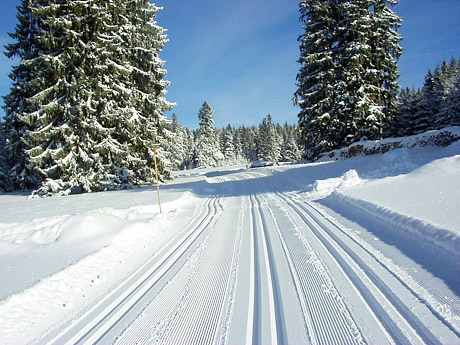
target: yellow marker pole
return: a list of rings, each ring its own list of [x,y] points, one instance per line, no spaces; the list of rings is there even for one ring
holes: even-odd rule
[[[157,167],[156,152],[156,148],[155,146],[153,147],[154,153],[154,162],[156,175],[157,189],[158,196],[159,206],[160,213],[162,213],[161,204],[160,193],[159,184],[158,171]]]

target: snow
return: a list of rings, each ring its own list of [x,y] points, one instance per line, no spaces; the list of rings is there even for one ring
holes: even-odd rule
[[[160,187],[163,213],[159,213],[156,186],[129,190],[29,200],[26,193],[4,193],[0,197],[0,344],[71,342],[81,336],[89,341],[101,333],[109,343],[151,342],[176,343],[182,338],[189,342],[226,343],[258,342],[265,343],[423,343],[432,342],[460,344],[459,253],[460,249],[460,141],[445,147],[400,148],[381,154],[347,159],[323,158],[321,162],[249,168],[237,166],[176,172],[176,180]],[[86,339],[81,330],[93,328],[97,330]],[[101,320],[118,320],[120,314],[124,321],[105,325]]]
[[[460,203],[460,156],[456,155],[445,158],[436,159],[429,163],[419,166],[416,159],[422,159],[406,148],[391,151],[380,156],[382,167],[377,170],[368,170],[362,173],[369,178],[362,178],[354,168],[338,177],[315,181],[312,191],[306,193],[307,197],[313,200],[318,200],[329,196],[334,193],[342,198],[352,199],[357,201],[361,200],[400,214],[404,216],[418,219],[448,230],[460,235],[460,213],[457,208]],[[455,142],[446,151],[460,153],[460,142]],[[432,157],[433,151],[443,151],[438,149],[432,150],[424,149],[426,157]],[[398,173],[409,171],[409,173]],[[418,152],[423,151],[417,148]]]
[[[409,173],[370,181],[360,186],[340,192],[345,195],[355,199],[367,201],[386,208],[403,215],[426,221],[441,228],[448,229],[460,236],[460,214],[459,210],[460,200],[460,155],[436,160]]]
[[[320,180],[315,181],[312,192],[306,192],[306,197],[312,200],[317,200],[322,199],[332,194],[336,190],[354,186],[362,184],[363,182],[358,175],[357,170],[351,169],[341,176],[339,177]]]

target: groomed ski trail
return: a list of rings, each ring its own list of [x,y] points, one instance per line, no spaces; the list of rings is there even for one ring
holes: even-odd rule
[[[341,224],[316,204],[305,200],[301,202],[285,189],[269,169],[256,169],[251,171],[237,172],[207,179],[213,194],[204,197],[198,211],[185,229],[122,285],[59,333],[45,342],[55,344],[257,344],[460,344],[460,330],[441,317],[435,309],[418,295],[405,278],[392,271],[391,259],[375,252],[370,243],[360,242],[348,233]]]

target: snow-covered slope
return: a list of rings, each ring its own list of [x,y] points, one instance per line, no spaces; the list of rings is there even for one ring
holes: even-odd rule
[[[460,142],[444,147],[401,148],[381,154],[335,160],[337,156],[314,163],[247,169],[243,167],[219,168],[178,173],[176,181],[161,187],[163,213],[159,213],[156,188],[149,187],[132,190],[29,200],[25,194],[0,194],[0,344],[47,343],[198,343],[267,343],[358,344],[425,343],[460,344],[460,269],[458,264],[460,249]]]

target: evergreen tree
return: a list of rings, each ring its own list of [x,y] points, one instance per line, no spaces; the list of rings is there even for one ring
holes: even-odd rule
[[[147,1],[99,0],[90,1],[50,0],[34,2],[30,10],[37,26],[34,51],[37,56],[22,59],[22,66],[33,66],[35,73],[30,83],[31,95],[22,100],[32,107],[21,112],[21,119],[31,127],[25,140],[28,148],[25,152],[39,178],[44,182],[39,194],[57,193],[67,194],[73,189],[79,189],[87,192],[115,188],[119,186],[147,181],[154,178],[153,155],[153,145],[158,146],[160,171],[163,177],[170,177],[164,162],[164,151],[161,145],[166,145],[166,139],[160,129],[163,119],[160,113],[173,106],[164,99],[165,89],[168,84],[164,79],[163,61],[158,58],[158,53],[166,42],[164,30],[156,25],[154,18],[159,9]]]
[[[438,111],[437,99],[436,94],[436,78],[434,73],[429,70],[425,78],[423,86],[421,90],[421,101],[418,112],[416,113],[414,121],[416,121],[415,127],[417,128],[416,133],[421,133],[434,128],[436,120],[436,115]]]
[[[284,131],[283,142],[281,151],[282,161],[288,162],[292,162],[297,161],[301,158],[301,154],[299,150],[297,145],[296,138],[295,127],[288,125],[286,122],[284,126]]]
[[[397,99],[400,87],[397,80],[400,75],[398,70],[397,61],[402,53],[402,49],[399,44],[402,38],[397,30],[401,25],[401,18],[387,5],[396,6],[398,2],[397,0],[377,0],[373,2],[373,11],[371,11],[371,25],[370,36],[371,58],[368,62],[367,76],[370,87],[369,90],[372,95],[372,99],[374,106],[369,108],[370,116],[377,120],[372,127],[376,129],[369,132],[368,136],[373,139],[379,139],[383,138],[394,120],[395,115],[399,105]]]
[[[27,189],[35,187],[38,182],[26,151],[28,147],[26,144],[28,132],[33,129],[33,123],[27,123],[22,116],[23,113],[32,113],[37,110],[35,106],[26,100],[34,94],[35,89],[33,82],[37,74],[39,69],[35,60],[39,54],[38,44],[36,38],[38,31],[38,26],[35,18],[32,13],[32,0],[21,0],[20,5],[16,7],[18,11],[17,16],[18,22],[14,32],[9,35],[16,41],[5,46],[5,55],[9,58],[17,57],[21,61],[17,66],[13,66],[10,76],[13,85],[8,95],[4,97],[5,121],[4,127],[6,139],[5,155],[10,168],[10,173],[15,189]]]
[[[456,59],[452,59],[450,66],[451,89],[447,98],[447,104],[444,109],[441,115],[445,117],[446,125],[460,126],[460,60],[458,65],[455,60]]]
[[[294,102],[299,105],[300,109],[298,116],[299,126],[305,145],[305,155],[310,158],[315,156],[319,153],[333,148],[335,144],[330,134],[338,125],[337,119],[332,118],[334,99],[333,87],[335,83],[337,67],[335,53],[337,42],[337,15],[334,0],[301,0],[300,5],[300,19],[304,24],[304,34],[299,37],[300,45],[300,57],[298,61],[301,65],[297,78],[297,84],[298,88],[294,96]]]
[[[258,141],[258,128],[254,126],[246,127],[244,125],[238,129],[240,139],[242,147],[241,148],[243,157],[249,161],[253,161],[257,160],[258,154],[258,149],[257,145]]]
[[[6,145],[5,138],[3,128],[3,124],[0,118],[0,191],[9,191],[13,190],[13,185],[12,185],[6,161],[5,148],[5,143]]]
[[[436,121],[435,128],[440,128],[458,123],[458,111],[454,110],[458,108],[458,88],[459,70],[456,59],[452,58],[451,62],[443,61],[437,80],[436,89],[436,96],[439,107],[437,110]],[[456,116],[457,120],[454,120]]]
[[[338,4],[339,15],[337,25],[338,40],[336,50],[336,57],[338,64],[337,78],[334,82],[336,93],[334,100],[333,116],[338,122],[338,126],[334,129],[335,135],[333,148],[349,145],[364,136],[368,127],[366,122],[369,116],[369,125],[374,125],[375,119],[370,117],[369,108],[373,106],[366,76],[368,64],[371,54],[369,35],[371,24],[369,10],[366,6],[366,1],[360,0],[356,1],[345,1]]]
[[[235,129],[233,133],[234,133],[234,150],[236,158],[236,163],[241,164],[247,163],[248,160],[244,157],[243,150],[243,139],[241,135],[241,131],[238,130],[240,129]]]
[[[297,77],[297,90],[293,98],[301,109],[299,113],[299,125],[305,147],[305,156],[311,159],[328,150],[341,147],[364,138],[374,139],[382,137],[384,130],[392,119],[397,107],[396,99],[399,87],[396,81],[398,74],[396,61],[402,52],[398,42],[402,39],[396,32],[401,20],[387,5],[395,5],[397,1],[369,0],[342,1],[326,0],[302,0],[300,4],[301,19],[304,23],[305,32],[300,38],[300,59],[301,67]]]
[[[223,147],[222,145],[224,159],[226,164],[231,165],[236,164],[236,160],[235,145],[234,139],[233,128],[229,125],[222,131],[223,133]]]
[[[195,145],[197,138],[197,131],[186,129],[186,150],[187,154],[184,163],[184,167],[189,169],[193,167],[195,149]]]
[[[74,188],[89,191],[100,185],[107,177],[97,151],[100,141],[105,140],[105,133],[100,134],[100,139],[94,137],[98,132],[97,111],[93,101],[93,90],[97,90],[101,74],[100,47],[95,43],[100,32],[98,29],[104,22],[106,12],[101,7],[93,8],[89,2],[49,0],[35,3],[32,10],[40,30],[36,37],[39,56],[33,60],[38,65],[37,74],[33,82],[35,93],[27,101],[34,105],[37,110],[33,112],[24,112],[22,116],[28,124],[33,125],[33,130],[29,131],[28,149],[27,153],[37,174],[43,182],[38,194],[42,195],[58,193],[67,195]]]
[[[166,88],[170,83],[164,80],[166,71],[163,67],[165,62],[159,58],[159,53],[167,42],[165,30],[156,23],[155,18],[156,14],[161,8],[149,3],[149,0],[121,0],[126,7],[127,23],[121,30],[121,34],[125,47],[130,74],[127,80],[127,86],[130,90],[126,119],[128,123],[134,123],[133,130],[126,134],[130,153],[128,157],[132,157],[131,164],[127,166],[135,173],[135,182],[151,181],[155,175],[153,146],[157,146],[157,161],[160,174],[162,178],[171,178],[171,167],[167,159],[169,148],[167,141],[167,135],[163,130],[165,118],[163,116],[164,111],[172,109],[174,105],[165,99]]]
[[[209,104],[205,101],[199,111],[198,117],[200,121],[200,127],[198,132],[197,143],[195,149],[195,160],[194,165],[197,167],[214,167],[218,166],[224,158],[220,150],[217,130],[213,126],[214,119],[213,118],[213,111]]]
[[[183,165],[186,158],[186,143],[185,132],[178,119],[175,113],[172,116],[172,120],[168,127],[170,130],[170,140],[168,144],[170,148],[170,153],[172,165],[173,169],[179,170]]]
[[[426,76],[422,89],[418,90],[408,88],[401,91],[399,98],[401,105],[398,111],[396,120],[392,129],[392,135],[411,135],[421,133],[433,129],[438,129],[446,126],[455,125],[460,122],[458,108],[459,110],[459,70],[456,59],[453,58],[450,62],[444,61],[440,68],[438,65],[433,72],[429,70]]]
[[[273,122],[270,113],[269,115],[263,119],[262,123],[259,127],[258,154],[258,159],[265,161],[276,162],[280,160],[281,156],[281,152],[280,137]]]
[[[447,119],[452,126],[460,126],[460,67],[459,70],[459,74],[458,72],[456,79],[455,77],[454,87],[448,98],[449,105],[447,109],[446,110],[450,115]]]
[[[386,4],[395,5],[398,1],[372,0],[361,0],[357,1],[345,1],[339,4],[341,14],[338,28],[339,36],[337,51],[340,70],[338,74],[340,81],[336,89],[339,95],[335,104],[342,124],[339,136],[339,147],[363,139],[382,139],[384,131],[393,119],[397,106],[397,95],[399,91],[397,80],[399,74],[396,61],[401,56],[401,48],[399,44],[401,37],[396,31],[400,24],[401,20]]]
[[[426,122],[427,118],[418,118],[421,114],[420,110],[421,96],[421,91],[407,88],[402,90],[399,97],[400,107],[397,113],[397,115],[393,124],[392,133],[395,136],[410,136],[424,131],[430,124]]]

